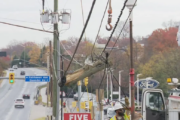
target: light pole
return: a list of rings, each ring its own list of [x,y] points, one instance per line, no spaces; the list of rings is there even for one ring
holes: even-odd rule
[[[137,105],[139,108],[139,76],[143,74],[137,74]]]
[[[123,72],[123,70],[119,71],[119,102],[121,99],[121,87],[122,89],[121,84],[121,72]]]
[[[135,106],[134,103],[134,71],[133,56],[133,38],[132,27],[133,15],[132,11],[135,5],[137,0],[128,0],[126,4],[126,6],[129,10],[130,14],[129,20],[130,24],[130,75],[131,89],[131,120],[133,120],[135,111],[134,106]]]

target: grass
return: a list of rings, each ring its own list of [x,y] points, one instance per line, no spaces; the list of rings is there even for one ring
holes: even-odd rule
[[[42,117],[40,118],[34,120],[46,120],[46,117]]]

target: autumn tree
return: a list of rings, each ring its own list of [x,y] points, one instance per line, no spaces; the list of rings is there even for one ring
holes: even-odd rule
[[[148,51],[149,55],[150,56],[154,55],[152,54],[156,52],[159,53],[157,52],[162,52],[172,48],[177,47],[177,43],[176,38],[178,29],[173,27],[169,27],[171,28],[163,29],[158,29],[154,31],[153,32],[149,37],[148,39],[148,43],[146,47],[146,51]]]
[[[29,53],[30,61],[29,59],[30,63],[37,64],[39,63],[40,52],[40,49],[36,44],[36,47],[35,45]]]

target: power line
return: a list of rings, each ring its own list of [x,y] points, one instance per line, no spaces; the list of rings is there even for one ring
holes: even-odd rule
[[[93,51],[94,50],[95,44],[99,35],[99,34],[102,24],[105,14],[106,10],[107,10],[108,4],[110,0],[108,0],[107,3],[107,5],[106,5],[104,13],[102,18],[101,21],[98,32],[96,36],[96,38],[91,51],[91,56]]]
[[[92,13],[92,11],[94,7],[96,0],[94,0],[92,4],[91,9],[90,11],[87,19],[84,27],[78,42],[73,55],[69,64],[68,65],[67,70],[65,71],[65,75],[66,74],[69,68],[76,53],[79,45],[82,39],[83,35],[85,31],[90,18]]]
[[[121,29],[120,33],[117,38],[112,48],[111,49],[110,54],[112,51],[112,50],[115,46],[124,28],[133,10],[136,4],[137,0],[136,0],[127,18],[124,24],[122,29]]]
[[[0,19],[12,20],[13,21],[23,22],[35,24],[41,24],[39,23],[33,22],[20,20],[15,19],[7,18],[0,17]]]
[[[1,22],[0,20],[0,23],[13,26],[24,28],[38,31],[50,33],[55,33],[53,31],[49,31],[35,28],[28,27],[14,24],[9,23],[5,22]]]
[[[71,56],[64,46],[62,42],[59,43],[63,46],[64,49],[71,58],[72,58],[72,54]],[[74,61],[78,64],[82,66],[84,66],[82,64],[77,61],[77,60],[73,58]],[[69,59],[69,61],[70,61],[70,60]]]
[[[128,0],[126,0],[124,3],[123,8],[122,8],[119,16],[116,23],[114,28],[113,31],[112,31],[110,36],[106,44],[104,49],[103,50],[101,54],[102,56],[102,54],[105,50],[109,43],[116,28],[119,22],[120,18],[122,15],[125,8],[126,4]]]

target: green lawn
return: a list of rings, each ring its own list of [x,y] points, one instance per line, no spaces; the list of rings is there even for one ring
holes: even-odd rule
[[[46,117],[42,117],[40,118],[34,120],[46,120]]]

